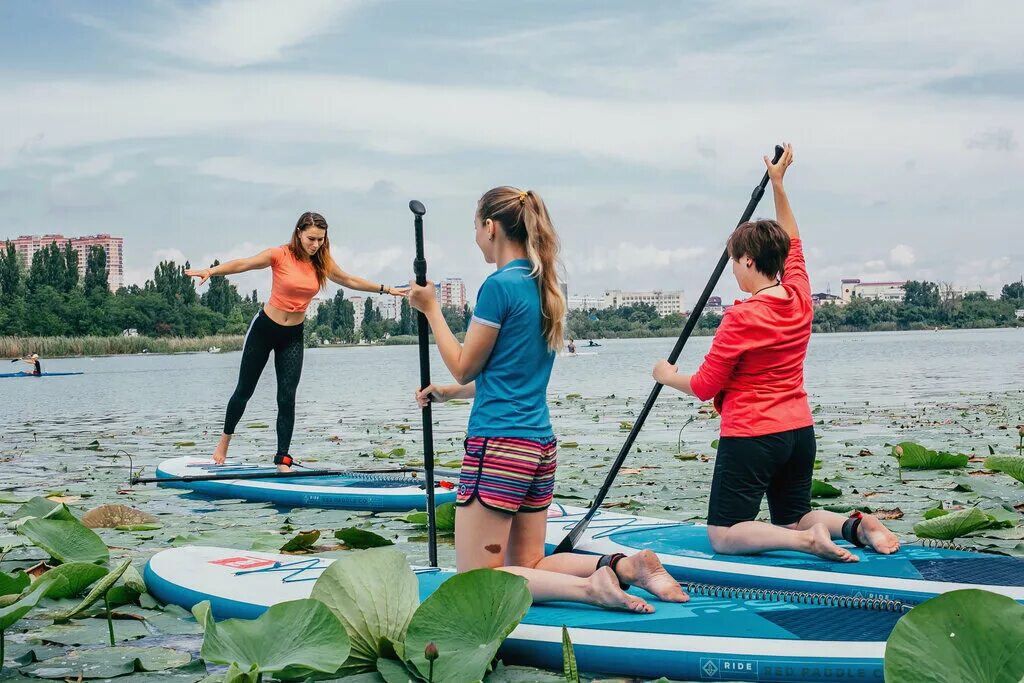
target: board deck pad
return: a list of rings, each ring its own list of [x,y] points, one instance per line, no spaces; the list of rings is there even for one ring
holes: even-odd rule
[[[857,563],[838,563],[797,552],[782,551],[743,556],[716,554],[710,544],[705,525],[652,518],[600,510],[576,545],[576,551],[600,555],[621,552],[628,555],[644,549],[654,550],[672,575],[683,583],[689,582],[762,589],[836,594],[866,600],[899,601],[914,605],[943,592],[971,588],[987,590],[1024,602],[1024,559],[905,543],[897,553],[885,555],[839,542],[861,558]],[[550,554],[588,510],[556,504],[549,509],[545,550]]]
[[[695,596],[685,604],[662,603],[640,590],[631,589],[649,600],[657,611],[647,616],[566,603],[534,605],[503,645],[498,657],[507,662],[562,670],[562,625],[568,627],[580,671],[654,678],[661,676],[686,680],[826,681],[843,680],[881,681],[885,641],[902,612],[844,608],[774,600],[744,600]],[[311,556],[296,556],[209,547],[187,546],[160,551],[148,561],[144,574],[148,590],[159,600],[187,608],[208,599],[216,618],[256,618],[272,604],[309,596],[316,579],[333,560]],[[421,600],[429,596],[453,571],[417,568]]]
[[[160,482],[161,486],[188,489],[200,494],[218,498],[229,498],[267,502],[288,507],[314,507],[377,511],[406,511],[426,508],[426,496],[422,479],[403,474],[377,474],[352,472],[344,475],[312,476],[291,478],[279,477],[264,479],[235,479],[189,482]],[[215,465],[211,460],[185,456],[164,461],[156,469],[156,477],[175,477],[209,475],[251,474],[265,471],[268,475],[276,473],[276,467],[233,463]],[[447,488],[440,484],[441,478],[435,480],[435,505],[454,501],[456,496],[454,488]]]

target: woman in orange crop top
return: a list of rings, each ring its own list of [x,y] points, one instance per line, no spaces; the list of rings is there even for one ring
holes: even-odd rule
[[[301,374],[303,358],[303,325],[308,304],[329,280],[355,290],[402,296],[408,291],[404,288],[391,288],[342,271],[330,254],[326,220],[319,213],[306,212],[299,218],[289,244],[267,249],[252,257],[233,260],[210,268],[187,270],[186,275],[198,277],[200,286],[211,277],[245,272],[270,267],[272,271],[272,287],[270,300],[255,316],[246,334],[237,386],[228,403],[223,432],[212,458],[219,465],[225,462],[231,437],[272,351],[275,355],[278,412],[277,423],[277,452],[274,459],[279,471],[290,471],[293,460],[289,452],[294,423],[296,391]]]

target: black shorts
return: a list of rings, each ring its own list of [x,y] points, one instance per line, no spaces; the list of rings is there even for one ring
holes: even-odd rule
[[[803,428],[755,437],[720,437],[709,501],[708,525],[728,527],[746,521],[754,520],[759,513],[762,499],[767,494],[772,524],[780,525],[794,524],[811,510],[810,500],[816,447],[813,425]]]

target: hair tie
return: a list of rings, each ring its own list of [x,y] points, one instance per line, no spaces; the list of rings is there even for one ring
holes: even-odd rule
[[[519,193],[519,198],[520,204],[525,204],[529,193],[528,191],[524,191]]]

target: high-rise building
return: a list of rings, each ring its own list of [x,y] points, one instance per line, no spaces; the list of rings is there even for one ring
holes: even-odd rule
[[[567,296],[567,306],[568,310],[581,310],[585,311],[595,309],[600,310],[605,308],[605,304],[604,297],[599,295],[577,294]]]
[[[604,304],[606,308],[613,308],[646,304],[653,305],[659,316],[663,316],[684,312],[684,294],[683,290],[673,291],[665,291],[659,290],[636,292],[627,292],[619,290],[606,290],[604,296]]]
[[[79,277],[84,278],[89,250],[90,246],[98,246],[104,249],[106,253],[108,274],[108,285],[112,292],[123,286],[123,238],[104,234],[69,238],[59,234],[47,234],[40,236],[23,236],[10,240],[26,270],[31,267],[32,259],[35,253],[55,242],[62,250],[69,241],[73,250],[77,250]]]
[[[354,328],[358,334],[361,328],[364,316],[364,298],[360,296],[347,297],[353,306]]]
[[[465,284],[461,278],[443,278],[437,285],[436,291],[438,300],[441,306],[448,306],[461,309],[467,304],[467,300]]]
[[[401,308],[401,298],[385,294],[372,299],[374,308],[381,316],[384,320],[399,320]]]

